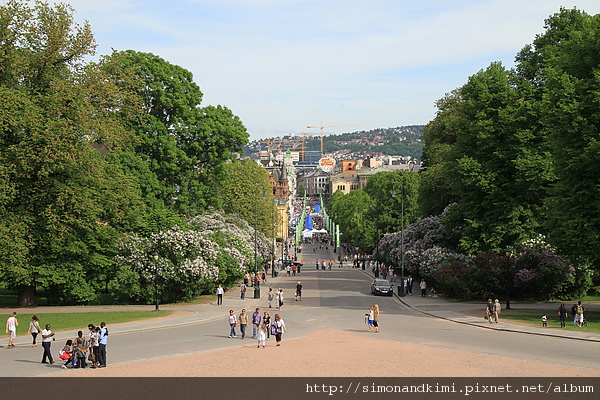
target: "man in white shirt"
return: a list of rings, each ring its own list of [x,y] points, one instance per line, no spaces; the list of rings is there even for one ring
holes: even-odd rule
[[[45,329],[41,331],[42,339],[42,346],[44,350],[42,361],[42,363],[47,364],[47,363],[54,364],[53,358],[51,352],[51,344],[53,340],[54,342],[54,337],[55,333],[51,331],[50,327],[51,328],[50,324],[46,324]]]
[[[18,312],[12,312],[11,316],[7,319],[6,326],[6,332],[9,336],[9,340],[7,348],[13,348],[14,346],[14,339],[16,336],[16,327],[18,326],[17,313]]]

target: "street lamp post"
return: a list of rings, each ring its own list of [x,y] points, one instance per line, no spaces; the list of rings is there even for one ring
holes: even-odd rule
[[[159,311],[159,300],[158,279],[158,262],[159,256],[156,252],[152,254],[152,258],[154,259],[155,269],[154,277],[155,291],[155,311]]]
[[[404,186],[402,186],[401,201],[401,285],[402,289],[399,293],[401,297],[405,296],[405,292],[404,273]],[[395,184],[394,188],[391,193],[392,197],[396,197],[397,194]]]
[[[507,278],[506,285],[506,309],[511,309],[510,302],[509,292],[511,280],[510,277],[510,260],[512,253],[511,249],[507,248],[505,252],[507,259],[507,273],[506,280]]]
[[[257,233],[258,217],[258,198],[255,203],[255,241],[254,264],[254,273],[255,277],[253,285],[254,291],[254,299],[260,298],[260,282],[256,278],[258,271],[258,261],[257,257],[258,239]],[[263,200],[266,199],[266,192],[263,192]]]

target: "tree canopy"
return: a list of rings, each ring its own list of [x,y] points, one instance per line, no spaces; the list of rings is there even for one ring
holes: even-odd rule
[[[40,1],[31,6],[17,0],[0,7],[0,38],[2,57],[0,65],[0,204],[0,236],[7,245],[0,250],[0,277],[11,288],[20,289],[20,305],[33,305],[33,291],[36,284],[49,288],[56,301],[89,299],[94,293],[90,277],[100,272],[110,261],[114,254],[111,249],[119,231],[136,226],[137,212],[141,206],[137,191],[130,178],[104,160],[99,150],[107,147],[117,149],[129,141],[128,131],[120,123],[120,114],[133,112],[136,108],[135,97],[122,90],[112,78],[110,59],[84,65],[82,60],[94,52],[95,43],[88,23],[80,26],[73,23],[71,7],[64,5],[50,6]]]

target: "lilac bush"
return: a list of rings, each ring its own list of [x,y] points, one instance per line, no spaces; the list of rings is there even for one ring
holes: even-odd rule
[[[161,289],[161,301],[190,300],[203,293],[214,291],[217,283],[228,285],[241,277],[247,269],[247,264],[254,265],[255,238],[253,229],[244,221],[234,216],[223,215],[215,211],[193,218],[188,223],[188,230],[183,230],[178,226],[144,237],[133,234],[122,238],[118,244],[118,254],[115,259],[119,272],[112,285],[122,290],[126,289],[132,300],[153,302],[155,285],[159,284]],[[261,262],[267,258],[270,252],[270,245],[263,233],[257,233],[256,237],[257,259]],[[158,256],[157,261],[152,257],[155,252]]]
[[[406,273],[416,274],[429,280],[437,289],[451,296],[470,299],[487,295],[500,297],[508,288],[512,296],[535,299],[567,298],[583,294],[590,285],[590,273],[586,267],[575,268],[569,261],[557,255],[554,249],[540,237],[534,238],[516,246],[510,259],[504,254],[496,252],[484,252],[473,255],[463,254],[458,251],[459,234],[446,234],[441,224],[449,208],[447,208],[442,215],[425,218],[407,227],[404,233],[404,265]],[[374,258],[399,267],[402,261],[402,231],[384,235],[374,253]]]

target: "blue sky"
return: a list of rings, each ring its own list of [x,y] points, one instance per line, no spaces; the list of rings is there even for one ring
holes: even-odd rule
[[[560,6],[577,8],[591,14],[600,13],[600,0],[467,0],[437,1],[373,0],[369,1],[285,0],[62,0],[74,7],[76,22],[90,21],[98,46],[98,54],[109,54],[111,49],[150,52],[191,71],[204,96],[202,105],[219,104],[229,107],[245,124],[252,139],[296,133],[318,131],[305,126],[353,124],[358,126],[325,129],[325,134],[426,123],[435,117],[435,101],[466,82],[469,76],[498,60],[510,68],[517,52],[543,31],[544,19],[559,11]]]

